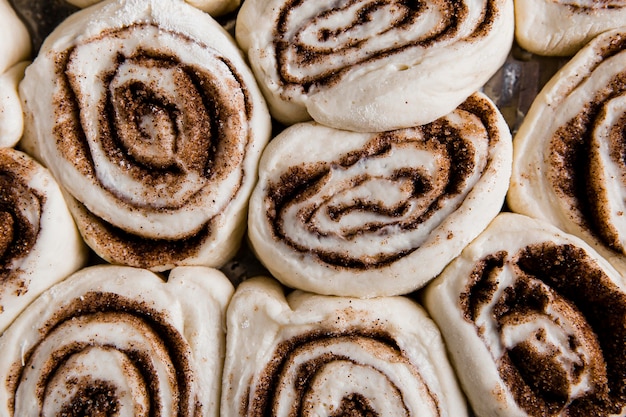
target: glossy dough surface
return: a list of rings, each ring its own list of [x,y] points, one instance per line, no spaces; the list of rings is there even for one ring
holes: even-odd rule
[[[421,307],[407,298],[396,297],[365,300],[324,296],[295,292],[286,297],[277,282],[268,278],[252,278],[239,286],[229,306],[227,321],[227,350],[223,381],[222,416],[272,416],[313,415],[319,416],[342,415],[442,416],[459,417],[467,415],[466,406],[446,357],[445,350],[438,331]]]
[[[208,15],[178,0],[107,1],[73,14],[48,37],[20,86],[28,120],[24,143],[25,149],[42,159],[67,190],[71,208],[85,239],[98,255],[110,262],[164,271],[176,265],[197,264],[219,267],[234,254],[240,243],[245,227],[245,209],[255,178],[260,153],[270,136],[270,117],[254,79],[232,39],[223,28]]]
[[[467,247],[425,291],[425,306],[441,330],[450,352],[451,361],[477,416],[544,416],[548,415],[623,416],[626,411],[625,356],[626,286],[622,276],[582,240],[567,234],[542,221],[511,213],[501,213],[487,230]]]
[[[422,286],[437,275],[500,211],[508,185],[511,161],[511,140],[509,130],[498,110],[484,95],[476,94],[451,114],[428,125],[378,134],[341,131],[313,123],[297,124],[286,130],[270,143],[262,157],[259,182],[250,201],[248,234],[255,253],[273,275],[288,286],[316,293],[367,297],[408,293]]]
[[[153,415],[186,417],[219,416],[220,379],[225,347],[223,324],[224,311],[233,291],[232,284],[218,271],[202,267],[180,267],[172,270],[167,283],[158,276],[146,270],[106,265],[87,268],[78,272],[42,295],[22,314],[0,338],[0,409],[3,416],[78,415],[103,415],[136,416]]]
[[[429,123],[450,112],[484,84],[497,70],[507,57],[513,38],[513,0],[426,1],[420,2],[381,1],[251,0],[244,2],[237,18],[236,33],[239,44],[246,53],[267,99],[273,116],[282,123],[291,124],[311,119],[330,127],[365,132],[385,131]]]

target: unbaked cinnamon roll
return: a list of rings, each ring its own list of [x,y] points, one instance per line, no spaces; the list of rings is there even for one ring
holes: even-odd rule
[[[259,181],[250,202],[248,234],[255,253],[273,275],[287,286],[317,293],[365,297],[408,293],[422,286],[437,275],[500,211],[508,185],[511,161],[511,143],[510,132],[501,114],[485,96],[476,94],[447,116],[427,125],[376,134],[337,130],[311,122],[294,125],[283,132],[270,143],[262,158]]]
[[[105,1],[74,14],[55,30],[45,42],[39,55],[28,69],[20,87],[28,121],[23,146],[44,161],[68,192],[70,206],[85,239],[98,255],[111,263],[165,270],[177,265],[194,264],[220,266],[236,252],[244,231],[247,201],[255,180],[259,156],[270,135],[270,116],[253,77],[231,37],[208,15],[179,0]]]
[[[290,124],[310,119],[335,128],[367,132],[394,130],[429,123],[450,112],[484,84],[506,60],[513,38],[513,0],[447,1],[342,0],[338,1],[299,0],[252,0],[244,2],[237,18],[236,33],[238,42],[247,55],[268,101],[273,116],[283,123]]]
[[[11,148],[2,148],[0,152],[0,334],[28,304],[47,288],[64,279],[84,265],[87,259],[87,251],[68,209],[60,189],[50,172],[26,154]]]
[[[5,147],[13,147],[18,143],[22,136],[24,128],[23,110],[18,90],[18,86],[24,75],[24,71],[29,63],[28,61],[22,61],[7,70],[4,74],[0,74],[0,148]]]
[[[623,416],[626,411],[626,287],[623,277],[590,247],[581,240],[565,233],[543,221],[512,213],[502,213],[493,222],[425,291],[425,306],[441,330],[449,350],[452,363],[477,416]]]
[[[442,416],[459,417],[467,415],[466,405],[448,361],[438,330],[417,304],[407,298],[393,297],[366,300],[315,295],[297,291],[285,296],[281,287],[270,278],[252,278],[238,287],[227,312],[227,350],[224,372],[221,411],[223,416]]]
[[[83,269],[45,293],[27,308],[0,338],[0,413],[4,416],[87,416],[104,415],[127,416],[170,416],[174,417],[219,416],[220,380],[224,351],[223,313],[233,291],[232,285],[219,271],[204,267],[181,267],[173,269],[167,282],[149,271],[127,267],[103,265]]]
[[[616,266],[622,273],[626,273],[626,206],[624,200],[626,193],[626,168],[624,162],[625,150],[623,136],[626,122],[626,31],[622,29],[604,33],[592,41],[558,72],[539,94],[530,109],[514,140],[514,157],[511,187],[508,196],[509,205],[513,211],[546,220],[567,232],[582,238]]]
[[[593,38],[603,32],[624,26],[626,19],[626,3],[622,0],[515,0],[515,33],[518,44],[530,52],[542,55],[553,56],[569,56],[574,54]]]

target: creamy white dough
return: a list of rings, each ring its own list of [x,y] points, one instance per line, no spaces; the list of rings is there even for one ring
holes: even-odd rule
[[[81,395],[93,400],[100,398],[99,412],[105,412],[107,405],[116,404],[118,416],[133,416],[154,413],[164,416],[219,416],[220,379],[224,356],[225,338],[223,327],[224,312],[234,289],[222,272],[204,267],[181,267],[173,269],[167,281],[149,271],[127,267],[102,265],[83,269],[41,295],[9,328],[0,338],[0,348],[3,354],[0,360],[0,409],[5,416],[59,415],[64,411],[86,412],[89,403]]]
[[[24,123],[22,106],[18,91],[18,85],[24,75],[24,71],[29,63],[28,61],[23,61],[8,69],[4,74],[0,74],[0,147],[13,147],[18,143],[22,136],[24,127]]]
[[[227,346],[221,410],[223,416],[248,415],[266,415],[274,407],[271,414],[276,416],[301,415],[335,416],[343,406],[367,404],[376,415],[413,416],[466,416],[467,412],[464,398],[458,388],[454,374],[449,366],[439,332],[420,306],[408,298],[392,297],[367,300],[316,295],[297,291],[285,296],[282,288],[274,279],[257,277],[240,284],[229,306],[227,314]]]
[[[621,27],[626,20],[626,2],[622,0],[596,1],[590,0],[515,0],[515,29],[516,39],[520,46],[533,53],[549,56],[569,56],[574,54],[593,38],[603,32]]]
[[[513,213],[501,213],[487,229],[464,250],[424,292],[424,305],[441,330],[459,379],[477,416],[570,415],[580,413],[591,415],[626,415],[626,404],[617,393],[624,383],[621,360],[624,348],[623,323],[626,304],[626,283],[616,270],[583,241],[544,222]]]
[[[60,189],[50,172],[26,154],[11,148],[0,149],[0,198],[3,203],[0,207],[0,226],[2,233],[0,240],[0,328],[0,335],[17,315],[42,292],[85,265],[87,258],[87,251],[69,211]]]
[[[23,147],[44,161],[68,192],[71,207],[85,240],[102,257],[110,262],[159,270],[185,264],[220,266],[236,252],[244,231],[246,204],[254,182],[259,156],[270,135],[270,117],[255,80],[230,35],[208,15],[178,0],[126,1],[105,1],[70,16],[44,42],[41,52],[29,68],[20,86],[27,122]],[[131,242],[134,238],[143,239],[136,245]]]
[[[420,2],[414,9],[401,2],[348,1],[335,2],[310,0],[298,3],[285,0],[251,0],[243,3],[237,19],[236,38],[246,53],[267,99],[273,116],[286,125],[311,119],[335,128],[365,132],[384,131],[428,123],[450,112],[484,84],[497,70],[507,57],[513,38],[513,0],[472,0],[463,2],[437,1]]]
[[[219,16],[235,10],[240,5],[240,0],[184,0],[189,4],[210,14],[213,16]],[[98,3],[103,0],[65,0],[69,3],[80,8],[84,8]]]
[[[496,108],[485,96],[477,94],[454,112],[430,125],[378,134],[341,131],[312,122],[293,125],[268,144],[261,161],[259,181],[251,198],[249,211],[248,236],[257,256],[275,277],[288,286],[316,293],[365,297],[404,294],[421,287],[440,272],[500,211],[508,185],[511,162],[511,141],[509,129]]]
[[[20,138],[23,130],[23,121],[22,110],[17,91],[17,84],[23,75],[26,60],[30,59],[31,47],[31,39],[27,29],[13,9],[8,0],[0,0],[0,147],[14,147]]]
[[[626,103],[626,86],[622,80],[626,61],[626,31],[614,30],[598,36],[577,54],[552,78],[537,96],[514,139],[514,155],[511,185],[508,195],[508,203],[513,211],[546,220],[567,232],[582,238],[616,266],[622,273],[626,272],[626,230],[624,198],[626,194],[624,158],[617,157],[622,142],[621,135],[625,125]]]
[[[19,62],[29,59],[31,51],[31,40],[27,29],[13,9],[8,0],[0,0],[0,74],[4,73],[6,70]]]

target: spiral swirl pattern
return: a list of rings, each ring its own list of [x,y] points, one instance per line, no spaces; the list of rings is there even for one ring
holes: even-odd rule
[[[224,276],[215,271],[199,267],[175,268],[167,284],[148,271],[123,267],[100,266],[82,270],[43,295],[14,322],[0,339],[3,355],[0,365],[0,376],[3,382],[0,399],[3,415],[18,416],[58,415],[78,416],[100,414],[126,416],[180,416],[217,415],[221,364],[218,359],[223,353],[223,335],[220,318],[233,288]],[[190,299],[203,306],[184,306]]]
[[[62,279],[82,266],[86,259],[85,249],[59,188],[54,179],[47,170],[27,155],[17,150],[7,148],[0,150],[0,334],[19,312],[44,290]]]
[[[505,26],[512,23],[512,2],[493,0],[460,2],[436,1],[351,0],[335,2],[330,1],[278,0],[270,3],[258,1],[245,2],[238,16],[237,38],[249,55],[251,63],[266,90],[275,117],[286,123],[304,120],[306,111],[318,122],[334,127],[362,131],[383,131],[427,123],[452,110],[474,91],[496,71],[509,50],[512,31]],[[443,111],[439,108],[432,112],[441,112],[433,117],[429,111],[417,107],[417,99],[411,96],[422,93],[421,88],[428,90],[440,88],[450,95]],[[411,78],[429,78],[423,74],[425,68],[438,68],[438,73],[449,75],[448,69],[441,69],[452,64],[453,56],[466,64],[461,66],[457,60],[455,68],[460,93],[454,94],[448,83],[456,82],[442,78],[428,81],[438,83],[429,89]],[[372,93],[375,87],[367,84],[372,81],[369,73],[376,73],[378,81],[393,92],[385,94],[385,104]],[[394,109],[396,100],[405,104],[403,113],[422,112],[418,116],[387,114]],[[368,121],[364,113],[367,105],[381,108],[368,114],[379,121]],[[484,61],[475,60],[462,49],[472,49],[472,54],[484,55]],[[430,106],[438,107],[436,91],[428,97]],[[268,22],[258,22],[258,15],[266,15]],[[342,93],[349,93],[348,97],[331,98]],[[341,91],[341,83],[351,87]],[[421,120],[406,121],[417,116]],[[307,110],[295,109],[298,104]],[[469,73],[477,77],[470,81]],[[490,56],[486,56],[484,49],[488,49]]]
[[[362,295],[344,291],[396,292],[419,286],[436,275],[467,241],[477,234],[499,210],[506,190],[510,152],[510,139],[499,114],[486,98],[477,95],[468,100],[452,114],[428,125],[378,134],[350,134],[313,124],[296,126],[282,134],[268,149],[262,163],[260,181],[250,203],[250,233],[251,241],[260,258],[277,278],[295,287],[322,293],[337,292],[343,295]],[[366,274],[390,276],[396,265],[421,263],[424,258],[430,258],[432,268],[415,268],[414,282],[376,283],[373,288]],[[333,283],[319,281],[331,270],[345,275],[333,274]],[[307,277],[300,273],[302,262],[307,264]],[[432,259],[435,252],[444,252],[440,259]]]
[[[297,88],[309,89],[319,85],[332,84],[334,80],[341,78],[352,66],[375,60],[383,59],[417,45],[426,45],[452,37],[460,32],[465,20],[470,18],[471,11],[467,3],[455,2],[365,1],[347,1],[336,7],[330,7],[312,12],[306,1],[288,1],[280,10],[276,24],[277,31],[275,44],[279,75],[282,83]],[[494,14],[497,7],[495,1],[487,1],[479,19],[474,22],[475,27],[470,36],[484,36],[489,26],[493,25]],[[413,30],[416,26],[422,30]]]
[[[395,298],[373,300],[341,299],[296,292],[285,300],[278,292],[276,283],[268,279],[256,279],[239,286],[229,308],[227,354],[225,374],[226,387],[222,402],[222,415],[268,416],[340,416],[345,415],[392,416],[466,416],[466,409],[445,358],[444,350],[435,327],[419,307],[407,299]],[[256,351],[252,352],[245,345],[251,345]],[[245,386],[236,386],[239,381]]]
[[[541,224],[517,215],[499,216],[491,227],[475,242],[476,250],[470,250],[467,257],[451,266],[434,285],[426,305],[434,311],[434,318],[441,327],[450,320],[462,321],[451,326],[458,328],[464,325],[475,327],[473,335],[468,332],[456,344],[471,346],[465,354],[462,349],[452,348],[458,355],[455,362],[464,364],[473,354],[476,362],[490,370],[481,371],[480,378],[469,376],[471,369],[459,368],[465,381],[484,381],[481,388],[470,388],[473,404],[491,403],[483,398],[489,392],[504,391],[511,397],[510,414],[515,407],[530,416],[561,415],[622,415],[626,407],[626,387],[623,377],[626,363],[623,356],[625,336],[623,323],[626,316],[626,294],[618,274],[581,241],[559,236],[554,228],[541,230]],[[443,311],[456,298],[457,309],[453,319],[444,319]],[[442,327],[446,341],[460,335],[458,330],[447,331]],[[490,406],[479,405],[477,412],[487,412]],[[498,380],[499,390],[491,385],[494,377]],[[507,409],[501,403],[491,409]],[[456,283],[446,284],[444,279],[453,279]]]
[[[575,58],[541,93],[516,137],[513,175],[509,203],[514,211],[547,220],[568,232],[579,236],[591,244],[606,257],[620,263],[619,270],[625,270],[622,259],[626,254],[626,223],[624,219],[626,188],[626,173],[624,169],[624,147],[622,135],[626,118],[626,74],[621,67],[626,61],[626,38],[624,32],[614,31],[599,37]]]
[[[377,416],[387,415],[408,416],[415,415],[417,403],[422,411],[431,415],[439,415],[438,406],[416,368],[393,342],[385,339],[385,335],[349,334],[326,334],[303,335],[300,339],[283,342],[276,350],[281,355],[280,362],[274,363],[267,369],[257,391],[251,394],[253,401],[249,406],[253,416],[264,416],[269,414],[306,416],[323,415],[343,415],[356,412]],[[349,383],[349,388],[340,388]]]
[[[229,36],[206,14],[177,2],[156,2],[141,4],[134,2],[112,5],[105,4],[80,12],[73,19],[88,21],[96,13],[104,23],[96,28],[67,24],[59,27],[27,75],[28,82],[22,89],[33,123],[38,124],[29,134],[30,146],[58,176],[75,201],[72,207],[86,239],[102,257],[112,262],[163,270],[195,259],[203,264],[220,265],[230,256],[237,245],[226,238],[232,235],[237,242],[241,235],[242,210],[250,191],[259,154],[269,134],[269,117],[253,79]],[[36,103],[43,77],[50,90],[47,103],[53,108],[51,118],[38,122],[41,112],[48,113]],[[53,41],[69,32],[90,33],[67,45],[55,45]],[[116,17],[128,12],[130,22],[107,23],[100,15]],[[201,36],[192,31],[199,25],[207,25]],[[43,75],[51,69],[56,78]],[[179,26],[171,26],[175,19],[181,19]]]

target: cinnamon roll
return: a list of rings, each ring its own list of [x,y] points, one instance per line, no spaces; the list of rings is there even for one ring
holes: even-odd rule
[[[452,363],[477,416],[623,416],[626,411],[626,326],[626,285],[622,276],[591,248],[581,240],[565,233],[543,221],[512,213],[502,213],[493,222],[424,292],[425,306],[439,327],[447,344]]]
[[[466,405],[446,356],[439,332],[422,308],[408,298],[394,297],[371,299],[357,299],[323,296],[296,291],[285,297],[282,288],[270,278],[253,278],[238,286],[227,312],[227,351],[224,371],[221,416],[234,416],[439,416],[461,417],[467,415]]]
[[[0,409],[3,416],[76,416],[99,415],[134,416],[219,416],[220,379],[224,353],[223,312],[233,292],[232,285],[219,271],[204,267],[180,267],[172,270],[167,282],[149,271],[127,267],[103,265],[83,269],[45,293],[23,312],[0,338]]]
[[[515,34],[518,45],[533,53],[549,56],[570,56],[574,54],[596,36],[605,31],[622,27],[626,21],[626,3],[622,0],[515,0]]]
[[[39,55],[28,69],[20,87],[28,122],[23,145],[44,161],[68,192],[70,206],[85,239],[98,255],[111,263],[142,267],[157,271],[188,264],[220,266],[235,253],[243,235],[247,202],[254,183],[260,154],[271,133],[270,116],[254,79],[235,43],[225,30],[207,14],[179,0],[107,1],[78,12],[65,21],[46,40]]]
[[[500,211],[508,185],[511,161],[511,141],[510,132],[501,114],[487,97],[476,93],[450,114],[428,125],[381,133],[361,133],[337,130],[311,122],[294,125],[284,131],[269,144],[262,158],[259,181],[250,200],[248,232],[253,249],[260,260],[275,277],[288,286],[316,293],[365,297],[408,293],[422,286],[437,275]]]
[[[247,55],[267,99],[273,116],[284,124],[292,124],[310,119],[335,128],[366,132],[386,131],[429,123],[450,112],[484,84],[505,61],[513,40],[513,0],[447,1],[425,1],[421,2],[354,0],[330,1],[306,0],[252,0],[244,2],[237,17],[236,38]]]
[[[23,111],[18,91],[18,85],[24,75],[24,71],[29,63],[28,61],[23,61],[8,69],[4,74],[0,74],[0,148],[5,147],[14,147],[19,141],[22,136],[24,127]]]
[[[623,133],[626,121],[626,31],[621,29],[599,35],[562,68],[536,97],[514,140],[514,152],[513,171],[508,202],[513,211],[543,219],[570,233],[582,238],[616,266],[622,273],[626,273],[626,224],[624,198],[626,194],[626,170],[624,166],[624,149]]]
[[[189,4],[214,16],[220,16],[233,11],[236,10],[240,3],[240,0],[184,0]],[[82,8],[90,6],[100,2],[101,0],[65,0],[69,3],[75,6]]]
[[[47,288],[64,279],[84,265],[87,259],[87,251],[68,209],[60,189],[49,171],[27,155],[12,148],[0,148],[0,334],[28,304]]]

